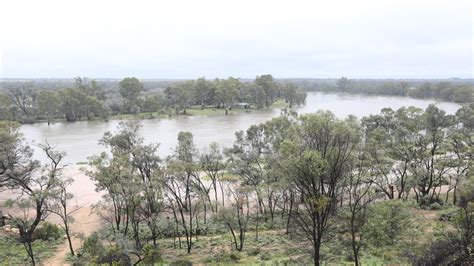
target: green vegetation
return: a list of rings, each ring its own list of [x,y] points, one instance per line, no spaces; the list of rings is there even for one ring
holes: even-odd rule
[[[30,258],[27,253],[23,245],[19,242],[17,238],[13,236],[8,236],[0,235],[0,265],[25,265],[30,262]],[[32,245],[36,253],[36,257],[38,262],[40,263],[46,259],[53,256],[56,248],[63,242],[59,240],[43,241],[45,240],[35,240]]]
[[[41,121],[65,120],[71,122],[87,119],[106,119],[110,116],[121,119],[134,118],[152,118],[156,116],[186,115],[188,109],[192,109],[190,115],[220,115],[256,109],[299,105],[305,103],[306,93],[292,84],[278,84],[271,75],[261,75],[251,82],[234,78],[209,80],[203,78],[181,82],[177,81],[167,85],[166,89],[147,91],[143,83],[134,77],[128,77],[115,84],[100,85],[97,81],[79,77],[74,79],[74,83],[51,89],[45,89],[32,83],[6,83],[0,90],[0,119],[17,121],[21,123],[30,123]],[[112,87],[103,88],[107,85]],[[45,84],[51,86],[54,84]]]
[[[109,151],[90,157],[87,175],[95,182],[96,190],[104,196],[94,209],[103,221],[103,228],[85,239],[78,250],[70,249],[72,262],[123,265],[161,263],[167,264],[212,263],[220,264],[301,263],[319,265],[328,263],[437,265],[470,263],[473,255],[474,217],[474,177],[471,171],[474,148],[474,103],[459,109],[455,115],[449,115],[432,104],[424,110],[412,107],[395,110],[384,108],[380,114],[364,117],[360,120],[353,116],[340,119],[329,111],[302,115],[287,110],[279,117],[236,133],[233,145],[224,149],[214,143],[202,151],[196,148],[192,133],[180,132],[177,137],[178,143],[172,155],[163,160],[157,154],[159,143],[146,143],[139,134],[140,126],[137,122],[121,122],[116,132],[106,132],[98,143]],[[50,161],[43,167],[31,158],[31,149],[23,143],[17,124],[3,121],[0,125],[0,189],[8,189],[21,193],[22,197],[9,200],[6,205],[12,218],[7,221],[20,232],[15,244],[22,244],[32,264],[42,257],[39,239],[51,239],[59,235],[57,228],[43,221],[51,213],[61,218],[61,227],[69,239],[68,229],[72,222],[67,202],[74,196],[68,192],[70,180],[63,175],[61,165],[64,154],[54,151],[48,144],[41,146]],[[261,80],[262,87],[268,86],[269,78]],[[32,219],[21,214],[30,212]]]

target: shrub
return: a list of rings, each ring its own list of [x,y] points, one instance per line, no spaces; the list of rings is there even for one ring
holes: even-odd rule
[[[256,247],[257,248],[251,248],[247,250],[247,254],[250,256],[258,256],[256,255],[260,254],[260,248]]]
[[[427,196],[425,197],[421,197],[419,200],[418,205],[423,209],[430,209],[435,210],[439,209],[444,205],[444,201],[442,199],[438,198],[432,198]]]
[[[129,256],[120,248],[116,245],[112,246],[109,246],[105,254],[96,261],[100,264],[119,265],[131,265],[131,260]]]
[[[397,200],[391,200],[389,201],[381,202],[373,205],[369,210],[368,221],[362,230],[367,239],[375,245],[382,245],[393,244],[395,240],[399,239],[404,230],[406,231],[409,227],[411,214],[407,208],[407,204]]]
[[[218,254],[211,256],[209,256],[206,260],[207,263],[234,263],[238,262],[241,258],[239,253],[233,252],[229,252],[225,251]]]
[[[179,259],[171,263],[170,264],[170,265],[175,266],[192,266],[192,262],[188,260],[184,259]]]
[[[437,202],[435,202],[433,203],[429,206],[430,211],[431,210],[440,210],[442,207],[442,205]]]
[[[81,254],[89,257],[98,259],[104,255],[105,255],[106,251],[105,247],[104,246],[100,240],[98,234],[94,233],[85,239],[84,239],[81,250]]]
[[[47,222],[43,222],[41,227],[37,228],[34,233],[33,236],[33,240],[35,240],[39,239],[47,241],[48,240],[56,240],[62,237],[63,233],[60,227],[54,224]]]
[[[164,261],[163,260],[161,254],[161,253],[158,249],[158,247],[154,247],[153,245],[147,244],[143,247],[143,259],[142,261],[144,265],[152,265],[155,263]]]

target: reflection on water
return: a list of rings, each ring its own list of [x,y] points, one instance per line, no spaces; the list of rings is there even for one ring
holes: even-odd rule
[[[141,121],[142,127],[142,135],[147,142],[161,143],[159,152],[161,156],[169,155],[177,142],[177,134],[181,131],[189,131],[193,133],[195,142],[200,149],[214,142],[227,147],[231,146],[234,140],[234,133],[239,130],[245,130],[251,125],[261,123],[279,115],[281,109],[272,109],[263,111],[235,114],[227,116],[201,116],[179,117],[171,119],[153,119]],[[72,123],[55,123],[48,127],[47,123],[42,123],[30,125],[22,125],[21,130],[27,142],[33,145],[47,141],[58,149],[67,153],[66,163],[74,163],[87,161],[87,157],[105,150],[97,143],[105,131],[115,130],[120,121],[115,120],[106,122],[98,121],[84,121]],[[435,103],[448,113],[454,114],[460,106],[456,104],[443,102],[439,103],[429,100],[419,100],[410,98],[352,95],[309,93],[307,99],[306,105],[295,109],[299,113],[310,113],[319,110],[329,110],[339,117],[345,117],[350,114],[360,117],[371,114],[379,113],[382,108],[389,107],[395,109],[405,106],[413,106],[425,108],[431,103]],[[34,157],[40,160],[44,159],[36,146]]]

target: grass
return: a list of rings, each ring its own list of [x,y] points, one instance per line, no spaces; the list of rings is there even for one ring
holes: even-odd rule
[[[197,264],[219,264],[264,265],[285,264],[298,265],[312,264],[311,245],[302,235],[293,235],[291,240],[290,235],[285,235],[283,229],[271,229],[268,224],[262,223],[260,228],[258,241],[256,241],[254,227],[250,226],[247,233],[243,252],[238,252],[233,248],[230,233],[205,236],[200,236],[190,254],[186,254],[184,238],[182,249],[174,248],[173,239],[162,239],[160,243],[165,263],[170,264],[187,261]],[[453,230],[450,222],[439,220],[440,215],[446,210],[422,210],[414,206],[409,209],[413,215],[413,219],[410,224],[393,244],[379,246],[368,243],[361,251],[360,259],[363,265],[410,265],[408,254],[420,256],[428,244],[440,238],[448,231]],[[348,232],[339,232],[332,240],[323,244],[321,252],[326,264],[335,265],[353,265]],[[275,223],[277,227],[282,221],[278,218]]]
[[[195,240],[194,247],[189,255],[186,251],[184,243],[182,249],[174,248],[173,239],[166,239],[161,243],[163,258],[166,263],[175,263],[178,261],[188,261],[199,264],[234,264],[253,265],[257,264],[270,265],[286,263],[290,262],[297,263],[310,262],[310,257],[303,243],[291,241],[288,236],[277,230],[267,230],[259,232],[259,240],[257,241],[253,232],[248,232],[245,239],[243,252],[239,252],[233,248],[230,234],[226,234],[211,236],[200,236],[196,242]]]
[[[172,117],[183,116],[225,116],[225,109],[222,108],[208,107],[203,108],[199,105],[189,107],[186,111],[186,115],[182,113],[178,114],[173,110],[155,112],[151,113],[129,114],[119,114],[110,116],[110,120],[120,120],[143,119],[168,118]],[[272,104],[269,108],[258,108],[252,107],[249,109],[237,108],[233,108],[228,111],[228,115],[243,113],[266,111],[273,108],[281,108],[288,107],[288,105],[283,99],[279,99]]]
[[[0,265],[27,265],[30,263],[30,259],[27,254],[23,244],[19,243],[18,239],[10,235],[2,234],[0,237]],[[33,251],[35,255],[35,260],[40,263],[46,259],[53,256],[55,251],[56,247],[63,242],[61,238],[58,240],[53,240],[49,241],[37,240],[33,242]]]

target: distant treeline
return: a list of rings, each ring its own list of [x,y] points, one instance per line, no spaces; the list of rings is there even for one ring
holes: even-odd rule
[[[90,80],[86,78],[75,78],[73,83],[67,80],[41,80],[32,82],[8,80],[0,84],[0,120],[11,120],[23,123],[31,123],[39,121],[50,121],[54,119],[64,119],[71,122],[81,120],[99,118],[106,118],[110,115],[123,114],[139,114],[144,112],[152,114],[158,112],[170,115],[173,111],[177,114],[185,114],[189,107],[230,109],[236,107],[248,109],[253,108],[269,108],[276,100],[284,100],[290,107],[304,103],[306,96],[306,92],[290,83],[277,82],[270,74],[258,76],[253,81],[234,78],[209,80],[202,78],[196,80],[180,81],[148,81],[144,83],[134,77],[123,79],[119,82],[107,80],[103,81]]]
[[[343,77],[337,80],[335,79],[298,79],[290,80],[292,83],[308,91],[334,92],[345,93],[379,95],[400,96],[427,99],[434,99],[459,103],[469,103],[474,101],[474,80],[453,79],[449,80],[373,80],[369,79],[365,80],[354,80]]]

